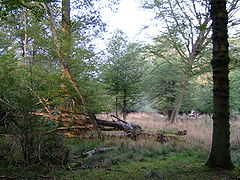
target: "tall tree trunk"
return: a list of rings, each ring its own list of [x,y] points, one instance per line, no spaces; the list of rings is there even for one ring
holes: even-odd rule
[[[25,66],[27,67],[29,66],[30,82],[32,86],[32,74],[33,76],[32,71],[32,58],[30,58],[29,49],[29,39],[28,26],[29,28],[28,23],[29,25],[28,21],[28,17],[27,10],[24,6],[23,11],[23,16],[24,32],[23,49],[23,58]]]
[[[174,108],[171,115],[170,119],[170,123],[171,122],[173,123],[178,122],[178,118],[179,112],[182,102],[185,91],[185,88],[187,87],[182,87],[178,93],[175,103]]]
[[[115,112],[115,114],[118,118],[118,96],[117,94],[115,101],[115,109],[116,107]]]
[[[212,55],[213,53],[213,58],[211,62],[213,71],[213,102],[214,108],[213,119],[213,123],[212,146],[210,156],[208,160],[206,165],[214,168],[218,167],[226,169],[232,169],[233,165],[231,161],[229,146],[230,146],[230,141],[229,106],[229,81],[228,77],[229,71],[228,66],[229,62],[228,47],[229,47],[228,40],[228,29],[227,31],[228,15],[226,9],[226,0],[211,0],[211,10],[212,26],[213,34],[212,38],[213,42],[213,48]]]
[[[173,122],[177,122],[178,120],[178,114],[182,103],[183,97],[188,85],[188,80],[189,82],[191,72],[193,68],[194,62],[203,49],[206,48],[210,41],[207,37],[208,37],[210,30],[208,27],[208,24],[210,20],[207,13],[205,21],[201,24],[201,26],[206,28],[205,30],[201,30],[199,33],[197,38],[195,42],[192,46],[191,52],[189,49],[189,52],[188,59],[186,63],[187,67],[185,74],[183,76],[183,80],[180,84],[180,89],[178,93],[176,98],[174,107],[172,113],[170,121]],[[192,41],[194,40],[192,39],[191,39]]]
[[[182,82],[181,82],[180,86],[179,91],[176,98],[174,108],[171,115],[170,119],[170,123],[171,122],[173,123],[178,122],[178,117],[180,108],[182,103],[183,97],[187,87],[188,79],[187,77],[186,80]]]
[[[69,63],[71,56],[71,29],[70,12],[70,0],[62,0],[62,32],[61,43],[61,47],[62,55],[65,61],[65,64],[68,68],[70,63],[70,61]],[[62,79],[67,78],[67,74],[66,69],[63,64],[62,67]],[[65,86],[66,85],[62,85],[63,89]]]
[[[23,55],[24,63],[27,67],[28,63],[28,58],[27,60],[28,56],[27,58],[28,54],[28,27],[27,16],[27,12],[26,8],[23,8],[23,17],[24,29],[24,33],[23,48]]]
[[[96,121],[96,117],[95,116],[92,112],[87,105],[87,101],[82,93],[80,88],[72,75],[72,74],[69,68],[69,62],[71,57],[70,55],[71,51],[71,47],[67,46],[72,44],[70,43],[70,39],[71,35],[68,33],[71,33],[70,27],[70,0],[62,0],[62,6],[66,6],[67,7],[62,7],[62,12],[67,16],[62,15],[64,16],[62,20],[62,41],[61,48],[59,48],[58,43],[58,37],[54,20],[53,15],[51,9],[47,3],[43,3],[50,17],[50,21],[53,38],[53,41],[55,48],[56,53],[59,58],[61,63],[63,76],[69,81],[77,93],[80,101],[84,107],[86,112],[87,113],[89,118],[97,132],[100,138],[103,138],[99,127]],[[67,20],[67,22],[63,22],[65,17]],[[69,11],[69,12],[65,12],[65,11]],[[66,49],[64,49],[65,47],[66,45]],[[63,41],[68,41],[66,42]]]

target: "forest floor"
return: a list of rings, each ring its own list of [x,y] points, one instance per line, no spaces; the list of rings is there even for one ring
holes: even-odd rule
[[[71,150],[70,158],[71,160],[69,164],[60,169],[54,169],[44,177],[37,176],[33,179],[43,179],[80,180],[123,180],[134,179],[139,180],[144,179],[185,180],[234,180],[240,179],[240,120],[231,121],[231,150],[232,160],[236,168],[232,171],[225,171],[221,169],[210,169],[205,166],[210,150],[211,144],[211,120],[206,117],[203,117],[197,120],[185,117],[177,124],[172,124],[164,121],[164,118],[157,114],[136,114],[130,114],[127,121],[141,126],[146,132],[171,132],[186,129],[188,134],[180,139],[173,140],[166,143],[157,142],[148,137],[135,141],[131,139],[107,139],[103,141],[95,139],[66,138],[67,145]],[[108,148],[109,151],[92,155],[82,159],[79,155],[92,149]]]

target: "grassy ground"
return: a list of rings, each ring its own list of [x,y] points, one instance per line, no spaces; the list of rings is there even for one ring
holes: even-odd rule
[[[177,124],[171,124],[165,121],[164,118],[156,114],[130,114],[128,118],[129,122],[140,125],[143,127],[145,131],[154,132],[159,132],[164,131],[168,132],[187,129],[188,135],[182,138],[182,140],[177,140],[162,144],[149,139],[142,139],[137,141],[120,139],[116,140],[107,140],[103,142],[97,140],[79,141],[76,139],[69,140],[68,143],[73,151],[73,156],[82,152],[97,148],[110,147],[112,151],[94,155],[82,160],[79,169],[75,170],[74,163],[70,164],[74,172],[68,171],[61,179],[110,179],[163,179],[175,180],[173,179],[191,180],[195,179],[204,180],[221,180],[240,179],[240,169],[238,168],[240,165],[240,143],[239,138],[240,134],[239,130],[240,122],[238,121],[231,122],[231,129],[232,133],[231,142],[231,147],[232,159],[236,167],[234,171],[224,171],[220,169],[216,170],[209,169],[204,165],[207,160],[210,149],[211,129],[211,121],[204,117],[198,120],[195,120],[187,118],[183,121]]]
[[[68,166],[64,166],[64,169],[53,169],[45,173],[52,179],[59,179],[66,180],[70,179],[91,180],[117,180],[134,179],[139,180],[143,179],[186,180],[225,180],[240,179],[240,134],[239,130],[240,126],[240,120],[231,122],[231,148],[232,160],[236,167],[234,171],[224,171],[220,169],[215,170],[209,169],[203,165],[207,160],[210,149],[211,129],[211,120],[207,120],[207,117],[203,117],[199,120],[195,120],[187,118],[183,121],[177,124],[171,124],[165,121],[164,118],[156,114],[130,114],[128,121],[143,127],[145,131],[154,132],[159,132],[163,131],[168,132],[187,129],[188,134],[180,140],[175,140],[163,144],[148,138],[135,141],[130,139],[110,139],[103,141],[95,139],[84,140],[76,138],[67,139],[66,141],[71,150],[70,157],[71,161]],[[94,149],[100,148],[109,148],[109,151],[93,155],[83,159],[79,157],[81,153]],[[34,179],[41,179],[44,172],[41,172],[41,178],[38,174]],[[22,170],[22,173],[27,172],[27,170]]]

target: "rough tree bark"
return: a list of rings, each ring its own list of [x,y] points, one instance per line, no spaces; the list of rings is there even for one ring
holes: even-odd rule
[[[228,77],[229,71],[228,66],[229,62],[228,47],[229,47],[228,40],[228,31],[227,27],[228,19],[228,14],[226,8],[226,0],[211,0],[211,13],[213,36],[212,35],[213,45],[213,52],[212,50],[213,57],[211,63],[213,71],[213,102],[214,108],[213,119],[213,123],[212,146],[210,156],[206,164],[207,166],[215,168],[218,167],[226,169],[232,169],[233,167],[231,160],[229,146],[230,148],[230,141],[229,106],[229,81]]]

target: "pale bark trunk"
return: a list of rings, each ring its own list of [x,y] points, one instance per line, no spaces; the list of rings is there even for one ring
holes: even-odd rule
[[[182,102],[183,98],[186,88],[186,81],[184,81],[181,86],[180,90],[177,95],[174,108],[171,115],[170,119],[170,123],[171,122],[173,123],[178,122],[178,118],[179,112]]]
[[[28,20],[27,9],[25,8],[23,8],[23,16],[24,32],[23,49],[23,58],[24,64],[27,68],[29,66],[30,81],[31,81],[30,83],[32,84],[32,58],[30,58],[29,49],[29,43],[28,26]]]
[[[24,63],[27,67],[28,63],[28,58],[27,60],[28,52],[28,28],[27,15],[26,8],[23,8],[23,15],[24,29],[24,33],[23,48],[23,53]]]
[[[70,0],[62,0],[62,30],[61,45],[61,49],[62,55],[64,59],[65,63],[65,66],[69,68],[70,61],[71,55],[71,32],[70,15]],[[66,71],[66,69],[62,63],[62,78],[68,78],[68,74]],[[66,85],[62,84],[62,88],[65,88],[65,86]]]
[[[189,77],[190,79],[189,75],[193,68],[194,60],[195,62],[196,58],[204,48],[206,48],[210,41],[208,38],[209,32],[210,32],[210,28],[208,28],[208,24],[210,20],[210,19],[207,15],[206,18],[204,21],[201,25],[201,26],[206,27],[206,30],[200,32],[196,41],[192,45],[192,47],[191,52],[189,49],[189,54],[187,63],[187,67],[186,72],[183,76],[184,80],[181,82],[180,83],[180,91],[179,91],[176,99],[175,102],[170,120],[172,122],[177,122],[178,120],[178,115],[182,102],[184,94],[188,85]]]
[[[205,33],[203,32],[201,33],[200,33],[194,45],[193,46],[191,53],[189,55],[187,65],[188,70],[187,70],[186,74],[184,74],[183,78],[185,79],[181,82],[180,83],[180,89],[178,93],[176,98],[175,103],[170,120],[172,122],[177,122],[178,120],[178,115],[186,89],[188,85],[190,71],[192,70],[192,67],[194,63],[194,61],[201,51],[203,47],[207,46],[208,45],[210,41],[208,39],[206,42],[207,36],[203,34]],[[207,30],[206,34],[210,33]]]

